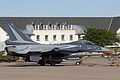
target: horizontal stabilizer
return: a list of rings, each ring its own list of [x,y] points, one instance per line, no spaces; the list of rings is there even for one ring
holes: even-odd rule
[[[30,51],[31,47],[29,46],[25,48],[18,50],[12,52],[14,52],[18,54],[26,54]]]

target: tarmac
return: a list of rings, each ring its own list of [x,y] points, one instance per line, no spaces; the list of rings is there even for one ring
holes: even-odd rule
[[[40,66],[37,64],[33,62],[20,63],[16,62],[6,63],[0,63],[0,80],[120,80],[120,67],[117,65],[120,63],[111,64],[107,59],[103,58],[89,58],[85,60],[84,59],[83,64],[75,66],[75,62],[64,62],[55,66],[50,66],[48,65],[44,66]]]

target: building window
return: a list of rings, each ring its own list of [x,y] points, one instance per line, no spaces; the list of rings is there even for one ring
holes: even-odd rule
[[[81,35],[78,35],[78,39],[82,38],[81,37]]]
[[[45,41],[48,41],[48,35],[45,35]]]
[[[70,35],[70,41],[73,40],[73,35]]]
[[[36,24],[36,30],[38,30],[38,26]]]
[[[65,35],[61,35],[61,40],[64,41],[65,41]]]
[[[37,41],[40,41],[40,35],[37,35],[36,38]]]
[[[53,41],[56,41],[56,35],[53,35]]]

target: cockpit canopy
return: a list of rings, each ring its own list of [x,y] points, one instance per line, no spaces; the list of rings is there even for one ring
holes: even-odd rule
[[[69,43],[65,43],[68,44],[73,44],[73,45],[77,44],[90,45],[95,45],[95,44],[87,40],[81,40],[73,42]]]
[[[79,40],[79,42],[77,43],[89,45],[93,45],[95,44],[87,40]]]

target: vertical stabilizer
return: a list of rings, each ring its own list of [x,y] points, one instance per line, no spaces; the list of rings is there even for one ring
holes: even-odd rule
[[[4,23],[5,28],[9,36],[11,41],[25,41],[34,42],[20,30],[14,25],[10,23],[6,22],[7,23]]]

